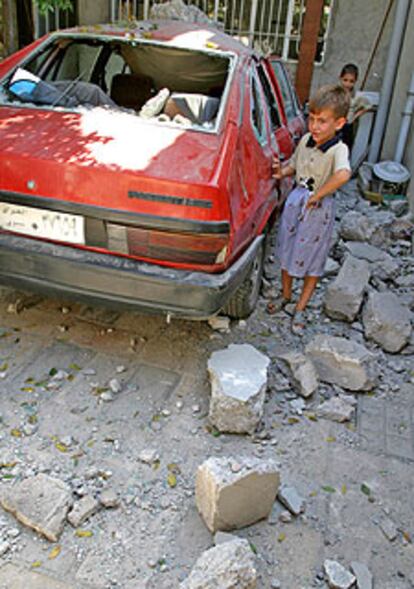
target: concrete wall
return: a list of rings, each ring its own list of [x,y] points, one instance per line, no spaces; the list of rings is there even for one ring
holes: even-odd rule
[[[109,22],[110,17],[109,0],[95,0],[92,2],[89,0],[78,0],[78,19],[80,25],[88,25]]]
[[[399,67],[392,100],[383,147],[381,155],[381,159],[393,159],[394,155],[401,122],[401,117],[407,97],[407,92],[414,69],[414,64],[413,60],[414,52],[414,7],[412,4],[406,29],[405,39],[399,63]],[[406,167],[410,170],[412,179],[408,191],[412,211],[414,214],[414,123],[412,119],[409,136],[405,151],[403,162]]]

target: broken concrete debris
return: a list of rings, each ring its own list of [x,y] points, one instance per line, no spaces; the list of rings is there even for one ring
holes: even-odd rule
[[[351,570],[355,576],[358,589],[373,589],[373,577],[370,571],[366,565],[357,561],[353,561],[350,566]]]
[[[267,517],[270,513],[279,488],[280,478],[278,466],[272,461],[255,458],[241,459],[235,459],[224,457],[211,457],[198,467],[196,478],[196,504],[199,512],[210,531],[227,531],[244,527]]]
[[[327,559],[324,563],[324,568],[327,578],[328,585],[330,589],[349,589],[355,584],[356,578],[339,563],[333,560]]]
[[[282,486],[279,491],[277,497],[278,499],[293,515],[297,516],[304,512],[305,508],[305,500],[300,496],[295,488],[291,486]]]
[[[62,533],[68,512],[72,502],[70,489],[64,482],[41,473],[33,477],[27,478],[8,489],[1,495],[0,502],[3,508],[13,514],[20,522],[38,532],[52,542],[56,542]]]
[[[401,304],[398,297],[394,293],[390,292],[380,293],[374,292],[370,294],[367,304],[364,306],[363,317],[363,323],[366,337],[373,340],[377,343],[386,351],[395,353],[401,350],[410,340],[412,328],[411,325],[411,313],[408,308]]]
[[[317,412],[318,415],[327,419],[341,423],[349,421],[352,419],[355,411],[354,405],[345,400],[343,397],[337,396],[324,402],[318,407]]]
[[[311,360],[303,354],[295,351],[291,351],[280,355],[279,358],[284,361],[288,365],[293,383],[302,397],[307,398],[309,397],[317,390],[319,383],[317,372]]]
[[[361,344],[340,337],[327,335],[316,335],[306,347],[306,353],[310,356],[314,363],[320,378],[323,382],[331,383],[348,390],[359,391],[369,390],[376,384],[378,375],[378,368],[375,356]]]
[[[361,307],[364,295],[367,288],[370,277],[370,268],[367,261],[358,259],[348,254],[336,278],[327,287],[325,295],[325,310],[327,315],[332,318],[340,319],[351,322],[354,321]]]
[[[210,589],[214,587],[222,589],[257,589],[257,573],[255,567],[254,556],[251,548],[247,540],[241,539],[237,539],[214,547],[204,552],[194,566],[188,578],[180,585],[180,589]]]
[[[99,509],[99,502],[93,497],[87,494],[74,504],[73,507],[69,513],[67,518],[69,522],[72,526],[76,528],[80,526]]]
[[[211,397],[209,415],[210,422],[221,432],[236,433],[253,433],[262,418],[267,381],[267,372],[270,362],[269,358],[248,344],[237,345],[232,343],[228,348],[213,353],[208,362],[208,367],[211,383]]]

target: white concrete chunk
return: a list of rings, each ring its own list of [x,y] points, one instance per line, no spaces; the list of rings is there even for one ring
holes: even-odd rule
[[[352,571],[356,578],[357,584],[357,589],[373,589],[373,577],[370,571],[366,565],[362,563],[355,561],[351,563],[350,567]]]
[[[340,397],[333,397],[327,401],[326,401],[319,406],[317,410],[318,415],[327,419],[341,423],[348,421],[350,421],[353,417],[355,410],[354,406],[346,401]]]
[[[208,362],[208,369],[212,386],[209,416],[210,421],[219,431],[233,433],[253,433],[262,417],[267,381],[267,372],[270,362],[269,358],[248,344],[237,345],[232,343],[228,348],[213,353]]]
[[[370,277],[370,267],[367,261],[358,259],[348,254],[335,280],[330,283],[326,290],[324,303],[326,312],[329,317],[343,320],[351,322],[355,319],[360,309],[363,299]]]
[[[340,235],[344,240],[357,241],[368,241],[373,233],[373,228],[368,218],[364,215],[356,211],[348,211],[343,217],[341,221],[339,231]]]
[[[319,383],[318,374],[310,358],[299,352],[290,351],[280,355],[279,357],[286,362],[290,370],[292,380],[300,395],[305,398],[309,397],[317,390]]]
[[[78,501],[74,505],[72,509],[69,513],[67,518],[70,524],[75,528],[80,526],[99,509],[99,502],[92,496],[88,495],[83,497]]]
[[[322,381],[335,384],[345,389],[357,391],[362,391],[371,389],[376,384],[378,373],[378,367],[374,355],[362,345],[344,338],[326,335],[317,335],[309,343],[306,347],[306,353],[310,356],[314,363],[320,378]]]
[[[66,484],[59,480],[41,473],[34,477],[28,478],[8,489],[1,495],[0,502],[3,508],[13,514],[20,522],[38,532],[53,542],[57,541],[63,529],[67,514],[72,502],[70,489]]]
[[[196,501],[197,507],[210,532],[227,531],[244,527],[267,517],[270,513],[277,494],[280,482],[280,477],[277,465],[272,461],[261,460],[256,458],[242,459],[234,459],[223,457],[211,457],[199,466],[196,477]]]
[[[330,589],[349,589],[355,584],[356,578],[349,572],[339,563],[335,561],[327,559],[324,563],[324,567],[326,575],[327,575],[328,585]]]
[[[257,573],[255,567],[254,556],[248,542],[243,539],[238,539],[212,548],[203,553],[196,563],[188,578],[180,585],[180,589],[211,589],[214,587],[221,589],[257,589]]]
[[[371,263],[381,262],[388,259],[389,255],[387,252],[379,248],[365,243],[359,242],[345,242],[345,247],[352,256],[356,258],[363,259]]]
[[[412,330],[411,323],[411,313],[408,308],[402,305],[396,295],[391,292],[379,293],[375,292],[370,294],[369,298],[364,308],[363,315],[363,324],[366,337],[373,340],[377,343],[385,350],[389,352],[398,352],[409,342]]]

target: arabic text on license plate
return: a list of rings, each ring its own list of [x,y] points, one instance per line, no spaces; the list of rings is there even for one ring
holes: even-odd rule
[[[35,237],[78,244],[85,244],[85,223],[84,217],[65,213],[35,208],[0,202],[0,228],[5,230],[23,234]]]

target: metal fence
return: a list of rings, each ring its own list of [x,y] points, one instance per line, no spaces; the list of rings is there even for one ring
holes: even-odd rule
[[[306,0],[184,0],[186,4],[197,6],[211,18],[221,24],[225,32],[262,51],[275,53],[281,56],[286,60],[296,60],[298,56],[303,19],[306,7]],[[127,19],[147,19],[150,14],[151,6],[160,2],[160,0],[110,0],[110,12],[112,21]],[[322,62],[328,33],[332,8],[334,0],[325,0],[324,12],[321,22],[316,62]]]

